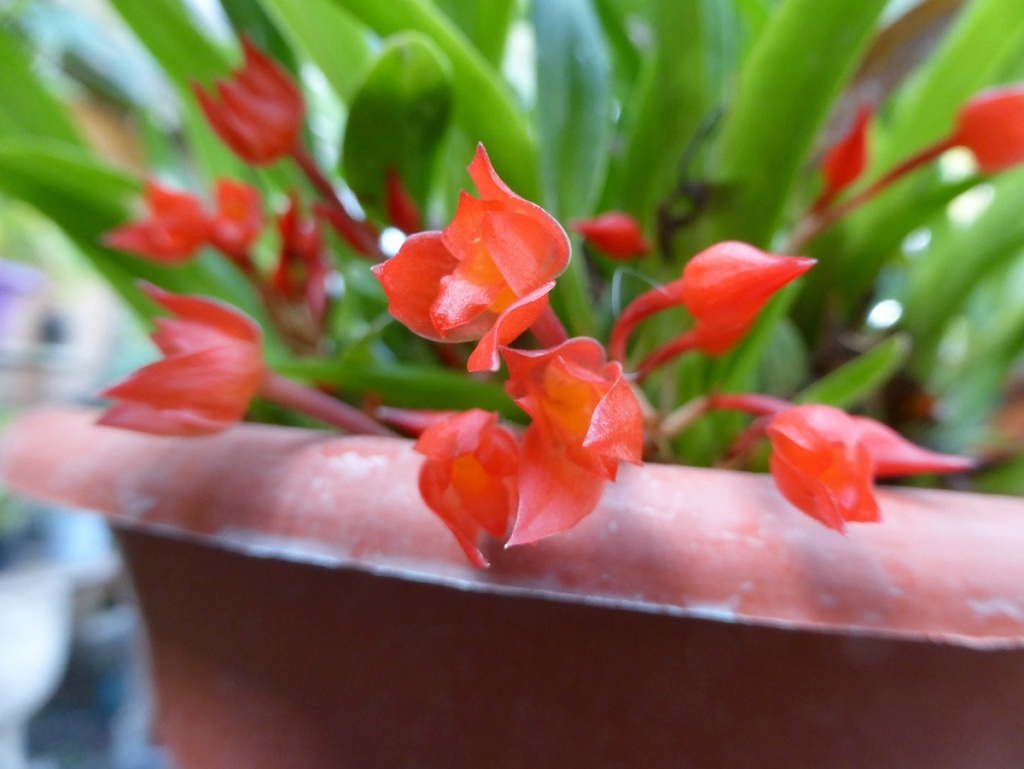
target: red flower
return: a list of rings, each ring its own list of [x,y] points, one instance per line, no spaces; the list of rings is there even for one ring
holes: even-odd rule
[[[519,461],[519,448],[515,437],[509,429],[498,424],[498,415],[477,409],[473,409],[449,417],[428,427],[415,444],[415,450],[427,457],[420,472],[419,487],[424,501],[447,525],[475,566],[484,567],[489,565],[478,547],[479,534],[484,531],[497,538],[503,537],[517,505],[516,483]]]
[[[816,211],[823,209],[843,190],[860,177],[867,163],[867,128],[873,115],[872,107],[864,105],[860,108],[847,134],[843,137],[826,152],[822,160],[821,169],[825,179],[824,189],[813,207]]]
[[[519,486],[519,511],[509,544],[525,544],[570,528],[595,508],[607,480],[615,480],[620,460],[640,463],[643,444],[643,416],[619,363],[607,361],[601,344],[590,338],[573,338],[552,349],[531,351],[503,348],[502,353],[510,373],[505,390],[533,420],[524,437]]]
[[[972,98],[961,108],[950,144],[965,146],[973,152],[981,170],[986,173],[995,173],[1024,162],[1024,86],[991,89]]]
[[[787,410],[774,417],[766,429],[774,450],[770,459],[770,470],[782,495],[802,511],[840,532],[845,532],[845,522],[874,522],[881,519],[874,494],[873,478],[933,472],[957,472],[969,469],[974,465],[970,459],[932,452],[912,444],[884,425],[863,417],[853,417],[838,409],[822,405],[803,405]]]
[[[570,227],[580,234],[610,257],[618,259],[631,259],[647,254],[650,249],[638,222],[631,215],[618,211],[610,211],[588,220],[575,220]]]
[[[212,245],[223,253],[236,258],[241,258],[259,237],[263,227],[263,219],[260,196],[256,189],[240,182],[225,179],[218,181],[216,189],[217,212],[212,220],[209,238]]]
[[[220,102],[197,85],[192,88],[212,128],[231,150],[253,165],[267,165],[288,154],[299,145],[305,110],[303,98],[298,88],[285,71],[247,39],[243,39],[244,65],[234,73],[231,80],[215,83]]]
[[[649,355],[637,369],[643,375],[686,351],[697,349],[714,356],[723,355],[745,336],[757,315],[774,293],[812,267],[816,262],[811,258],[773,255],[741,242],[723,242],[710,247],[693,257],[686,266],[680,279],[642,294],[625,308],[612,329],[610,348],[612,357],[624,360],[628,338],[637,324],[656,313],[683,304],[695,320],[694,326]]]
[[[389,168],[386,175],[386,205],[388,218],[392,225],[408,235],[421,231],[422,227],[420,211],[415,201],[405,187],[397,171],[393,168]]]
[[[277,224],[281,240],[279,259],[274,276],[274,286],[282,296],[291,301],[302,300],[307,304],[315,319],[321,319],[327,304],[326,281],[330,270],[324,250],[322,233],[315,219],[304,220],[299,213],[298,201],[293,195],[285,212],[278,217]]]
[[[175,191],[161,185],[154,180],[148,180],[145,187],[145,200],[150,213],[150,218],[124,225],[106,234],[103,239],[105,245],[145,257],[162,264],[177,264],[190,260],[207,241],[210,233],[210,220],[200,200],[191,194]]]
[[[499,367],[498,346],[508,344],[531,326],[548,306],[548,295],[571,255],[568,238],[559,224],[541,208],[513,194],[497,175],[481,144],[468,170],[481,195],[478,199],[463,193],[453,221],[441,232],[428,232],[412,235],[393,258],[373,268],[388,297],[391,314],[417,334],[432,340],[454,342],[481,339],[469,360],[469,371],[495,370]]]
[[[182,436],[215,433],[242,419],[252,399],[259,391],[266,375],[261,352],[261,334],[257,325],[246,316],[222,304],[198,297],[173,295],[148,284],[142,288],[156,302],[177,317],[155,320],[157,330],[150,337],[166,357],[138,371],[100,394],[104,397],[120,399],[99,419],[99,423],[151,433]]]

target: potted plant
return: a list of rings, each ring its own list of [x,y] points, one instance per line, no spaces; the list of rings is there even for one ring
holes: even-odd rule
[[[1018,356],[1016,300],[1006,298],[1023,234],[1012,209],[1024,151],[1024,100],[1014,39],[1024,32],[1024,14],[1005,0],[975,0],[956,11],[929,1],[879,30],[885,1],[730,3],[716,14],[698,4],[605,2],[499,3],[225,3],[244,53],[234,68],[174,2],[113,4],[186,97],[184,126],[209,194],[148,179],[143,213],[123,210],[138,183],[87,154],[55,103],[23,73],[27,98],[55,116],[42,127],[27,109],[0,147],[0,186],[47,211],[154,325],[160,359],[106,390],[106,411],[28,414],[5,434],[0,475],[21,492],[100,509],[117,522],[152,637],[163,733],[184,766],[365,765],[830,765],[962,763],[962,754],[1009,766],[1022,749],[1010,725],[1024,696],[1019,505],[1004,496],[876,489],[875,478],[948,474],[960,488],[1015,489],[1018,463],[1007,384]],[[347,107],[338,169],[307,129],[328,107],[300,87],[298,60]],[[888,52],[928,49],[906,81]],[[336,438],[299,429],[316,422],[356,436]],[[247,415],[292,427],[236,424]],[[789,631],[721,624],[738,619]]]

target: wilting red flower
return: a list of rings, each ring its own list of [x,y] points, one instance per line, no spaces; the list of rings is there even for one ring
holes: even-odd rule
[[[498,423],[498,414],[473,409],[450,416],[428,427],[415,444],[415,450],[427,457],[420,472],[419,488],[424,501],[447,525],[475,566],[484,567],[488,564],[478,546],[479,534],[484,531],[497,538],[504,536],[517,505],[516,481],[519,463],[519,446],[512,432]]]
[[[997,173],[1024,162],[1024,84],[1011,87],[991,89],[972,98],[960,110],[950,144],[965,146],[973,152],[981,170],[986,173]]]
[[[386,205],[388,218],[392,225],[396,227],[404,233],[411,234],[418,232],[422,229],[421,215],[418,206],[404,185],[397,171],[393,168],[389,168],[386,175]]]
[[[329,274],[329,266],[324,249],[322,233],[315,219],[307,219],[301,216],[297,199],[292,195],[287,209],[278,217],[277,224],[281,242],[278,265],[274,274],[274,286],[281,295],[292,301],[300,299],[304,300],[316,319],[321,318],[326,308],[326,281]]]
[[[787,410],[774,417],[766,428],[773,450],[770,460],[770,470],[782,495],[802,511],[842,533],[846,522],[875,522],[881,518],[874,493],[874,478],[936,472],[957,472],[970,469],[974,464],[970,459],[932,452],[912,444],[884,425],[863,417],[853,417],[838,409],[822,405],[803,405]]]
[[[602,345],[590,338],[573,338],[552,349],[531,351],[503,348],[502,353],[510,373],[505,390],[533,420],[524,437],[519,486],[519,511],[509,544],[525,544],[570,528],[595,508],[607,480],[615,480],[620,461],[641,462],[643,442],[643,418],[639,405],[617,362],[607,362]]]
[[[243,39],[244,66],[233,73],[232,79],[215,84],[220,102],[196,84],[193,89],[204,113],[212,128],[231,150],[253,165],[266,165],[288,154],[299,145],[301,130],[304,121],[305,107],[301,93],[286,71],[247,39]]]
[[[811,258],[772,255],[742,242],[723,242],[710,247],[693,257],[685,267],[681,278],[640,295],[621,313],[612,330],[610,348],[613,357],[619,360],[625,359],[626,343],[636,324],[658,312],[683,304],[695,320],[694,326],[652,353],[640,364],[639,372],[645,374],[684,352],[696,349],[713,356],[724,354],[745,336],[758,314],[773,294],[817,263]]]
[[[243,183],[226,179],[218,181],[216,189],[216,213],[211,222],[209,238],[212,245],[225,254],[238,258],[246,254],[261,233],[263,226],[262,206],[258,190]]]
[[[651,250],[638,222],[631,215],[618,211],[610,211],[588,220],[575,220],[570,227],[580,234],[610,257],[618,259],[632,259],[646,254]]]
[[[266,373],[261,351],[261,333],[259,327],[245,315],[220,303],[199,297],[175,295],[146,284],[143,289],[150,297],[176,317],[155,320],[157,330],[150,336],[165,358],[141,369],[103,392],[101,396],[120,400],[100,418],[99,423],[150,433],[185,436],[215,433],[239,421],[263,383]]]
[[[825,181],[824,188],[814,206],[815,211],[825,207],[843,190],[860,177],[867,163],[867,129],[873,114],[871,107],[865,105],[860,108],[848,132],[824,154],[821,164],[821,168]]]
[[[103,242],[108,246],[148,258],[162,264],[177,264],[190,260],[207,241],[210,233],[210,219],[204,210],[202,201],[189,193],[175,191],[163,186],[154,180],[148,180],[145,186],[145,200],[150,214],[149,218],[123,225],[104,235]]]
[[[548,307],[548,294],[570,259],[570,244],[562,227],[544,210],[514,194],[497,176],[481,144],[468,170],[479,191],[479,200],[463,192],[454,219],[442,232],[425,232],[412,235],[393,258],[373,268],[387,295],[391,314],[414,332],[431,340],[456,342],[481,339],[469,360],[469,371],[496,370],[500,364],[497,347],[507,344],[527,330]]]

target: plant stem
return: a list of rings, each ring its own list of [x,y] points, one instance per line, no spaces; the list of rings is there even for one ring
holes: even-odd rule
[[[292,151],[291,156],[329,207],[331,215],[327,217],[335,231],[360,254],[382,261],[387,257],[381,250],[375,233],[367,222],[355,220],[346,209],[333,185],[322,172],[309,152],[303,146],[299,145]]]
[[[882,191],[903,176],[919,167],[933,160],[955,145],[950,139],[944,139],[899,164],[891,169],[872,184],[857,194],[838,205],[819,212],[813,212],[802,220],[796,228],[785,250],[786,253],[793,253],[800,250],[834,224],[874,198]]]
[[[350,433],[393,437],[394,433],[367,415],[352,406],[314,389],[305,386],[272,372],[268,372],[260,394],[264,398],[278,404],[295,410]]]
[[[674,338],[655,350],[642,360],[636,371],[637,378],[642,381],[657,368],[687,352],[695,348],[696,336],[692,328]]]

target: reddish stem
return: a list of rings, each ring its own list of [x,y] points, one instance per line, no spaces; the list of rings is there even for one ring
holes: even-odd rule
[[[773,396],[754,393],[729,393],[711,395],[708,399],[707,408],[714,410],[737,410],[756,416],[772,416],[792,408],[794,404],[787,400]]]
[[[350,433],[393,437],[394,433],[361,411],[320,391],[305,386],[272,372],[268,372],[260,393],[266,399],[285,407],[290,408]]]
[[[614,324],[609,341],[609,350],[612,358],[619,361],[624,361],[626,356],[626,346],[634,328],[642,321],[658,312],[671,308],[680,304],[681,300],[674,292],[670,292],[667,287],[662,286],[643,293],[627,305]]]
[[[570,339],[564,326],[549,304],[542,314],[529,328],[541,346],[545,348],[555,348]]]
[[[637,378],[642,380],[659,367],[687,352],[696,348],[697,344],[697,338],[694,329],[689,329],[655,350],[642,360],[637,369]]]
[[[346,209],[333,185],[322,172],[308,151],[302,145],[298,145],[291,151],[291,156],[329,207],[331,213],[327,218],[336,232],[360,254],[383,261],[386,257],[381,250],[375,233],[367,222],[355,220]]]
[[[790,252],[800,250],[803,245],[811,241],[838,221],[871,200],[898,179],[919,167],[933,160],[957,144],[953,139],[947,138],[925,149],[894,167],[862,191],[838,205],[812,214],[805,220],[806,226],[798,228],[789,245]]]

